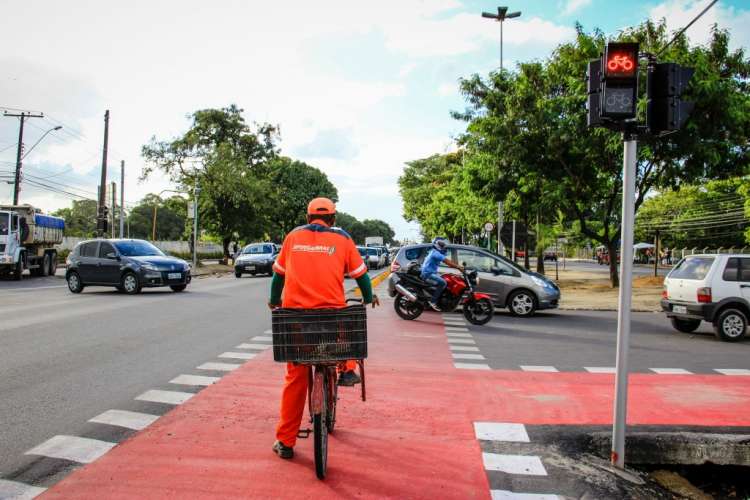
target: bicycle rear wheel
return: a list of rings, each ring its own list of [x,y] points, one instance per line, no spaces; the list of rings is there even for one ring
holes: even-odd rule
[[[322,377],[321,388],[322,386],[320,413],[313,414],[314,452],[316,475],[321,480],[325,478],[327,465],[327,451],[328,437],[327,414],[329,383],[328,377],[324,368],[316,368],[315,378]]]
[[[328,389],[329,393],[327,403],[326,423],[328,434],[333,433],[335,425],[336,419],[337,395],[338,386],[337,382],[336,369],[334,368],[329,370],[328,385]]]

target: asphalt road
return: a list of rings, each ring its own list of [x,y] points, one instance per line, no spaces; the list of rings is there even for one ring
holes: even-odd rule
[[[491,322],[483,326],[466,325],[468,332],[477,348],[475,352],[486,359],[477,361],[486,364],[492,369],[501,369],[539,371],[581,372],[599,368],[610,369],[615,366],[617,319],[615,311],[542,311],[530,318],[518,318],[500,311]],[[704,322],[696,333],[688,334],[675,331],[666,316],[660,313],[633,313],[631,327],[630,372],[654,373],[653,369],[677,369],[700,374],[718,374],[717,369],[750,370],[750,339],[737,343],[720,342],[713,334],[712,326]],[[458,313],[445,316],[459,318]]]
[[[118,443],[133,432],[120,427],[91,424],[88,420],[112,409],[161,415],[170,410],[172,405],[133,399],[149,390],[197,392],[199,387],[169,383],[179,375],[221,376],[225,372],[195,369],[206,362],[241,363],[241,359],[219,357],[223,353],[237,351],[236,346],[270,329],[270,315],[266,306],[270,277],[227,277],[196,278],[185,293],[173,293],[167,288],[147,289],[139,296],[127,296],[108,288],[88,288],[80,295],[70,294],[63,279],[52,277],[0,282],[0,343],[0,479],[8,479],[41,486],[52,484],[65,475],[76,463],[24,455],[26,451],[57,435],[81,436]],[[347,279],[346,288],[354,286],[354,281]]]

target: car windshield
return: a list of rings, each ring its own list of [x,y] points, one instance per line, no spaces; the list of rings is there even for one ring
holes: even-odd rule
[[[367,254],[371,256],[377,256],[378,254],[378,253],[377,249],[373,248],[368,248],[367,250]]]
[[[361,256],[363,257],[367,255],[367,252],[365,248],[358,247],[358,250]]]
[[[272,249],[271,245],[249,245],[243,249],[242,254],[267,254],[272,253]]]
[[[0,235],[7,235],[8,233],[9,221],[9,214],[5,213],[0,213]]]
[[[137,256],[164,256],[163,252],[149,242],[134,240],[132,241],[126,241],[114,242],[114,245],[118,251],[122,256],[134,257]]]
[[[669,278],[695,280],[700,280],[704,279],[711,267],[714,261],[714,257],[689,257],[680,261],[668,275]]]

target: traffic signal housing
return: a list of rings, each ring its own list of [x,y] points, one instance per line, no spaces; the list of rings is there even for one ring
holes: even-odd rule
[[[591,127],[601,125],[603,122],[601,115],[601,108],[600,104],[601,96],[602,74],[601,76],[602,61],[601,58],[592,60],[588,63],[587,74],[587,100],[586,104],[587,112],[587,126]]]
[[[647,125],[652,135],[662,135],[680,130],[689,116],[694,107],[694,103],[682,100],[683,93],[685,92],[694,73],[694,69],[673,63],[650,64],[647,79]]]
[[[638,92],[638,67],[639,43],[608,43],[600,69],[603,73],[600,105],[601,109],[600,113],[602,117],[619,120],[623,120],[635,118]]]

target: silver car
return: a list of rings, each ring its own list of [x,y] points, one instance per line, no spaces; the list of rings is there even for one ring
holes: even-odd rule
[[[241,278],[243,274],[248,273],[254,276],[257,274],[265,274],[272,275],[273,271],[272,267],[279,252],[280,248],[274,243],[253,243],[244,247],[240,254],[236,256],[234,264],[235,274],[236,278]]]
[[[475,291],[486,293],[491,297],[497,308],[508,308],[510,313],[516,316],[531,316],[538,310],[557,308],[560,300],[560,289],[553,281],[540,274],[526,270],[505,258],[478,247],[463,245],[449,244],[447,257],[451,260],[478,271],[479,281]],[[421,264],[432,248],[431,244],[405,245],[399,250],[391,266],[393,272],[406,269],[410,262],[416,261]],[[390,278],[388,286],[391,297],[396,295],[394,279]],[[437,272],[442,273],[459,272],[442,264]]]

